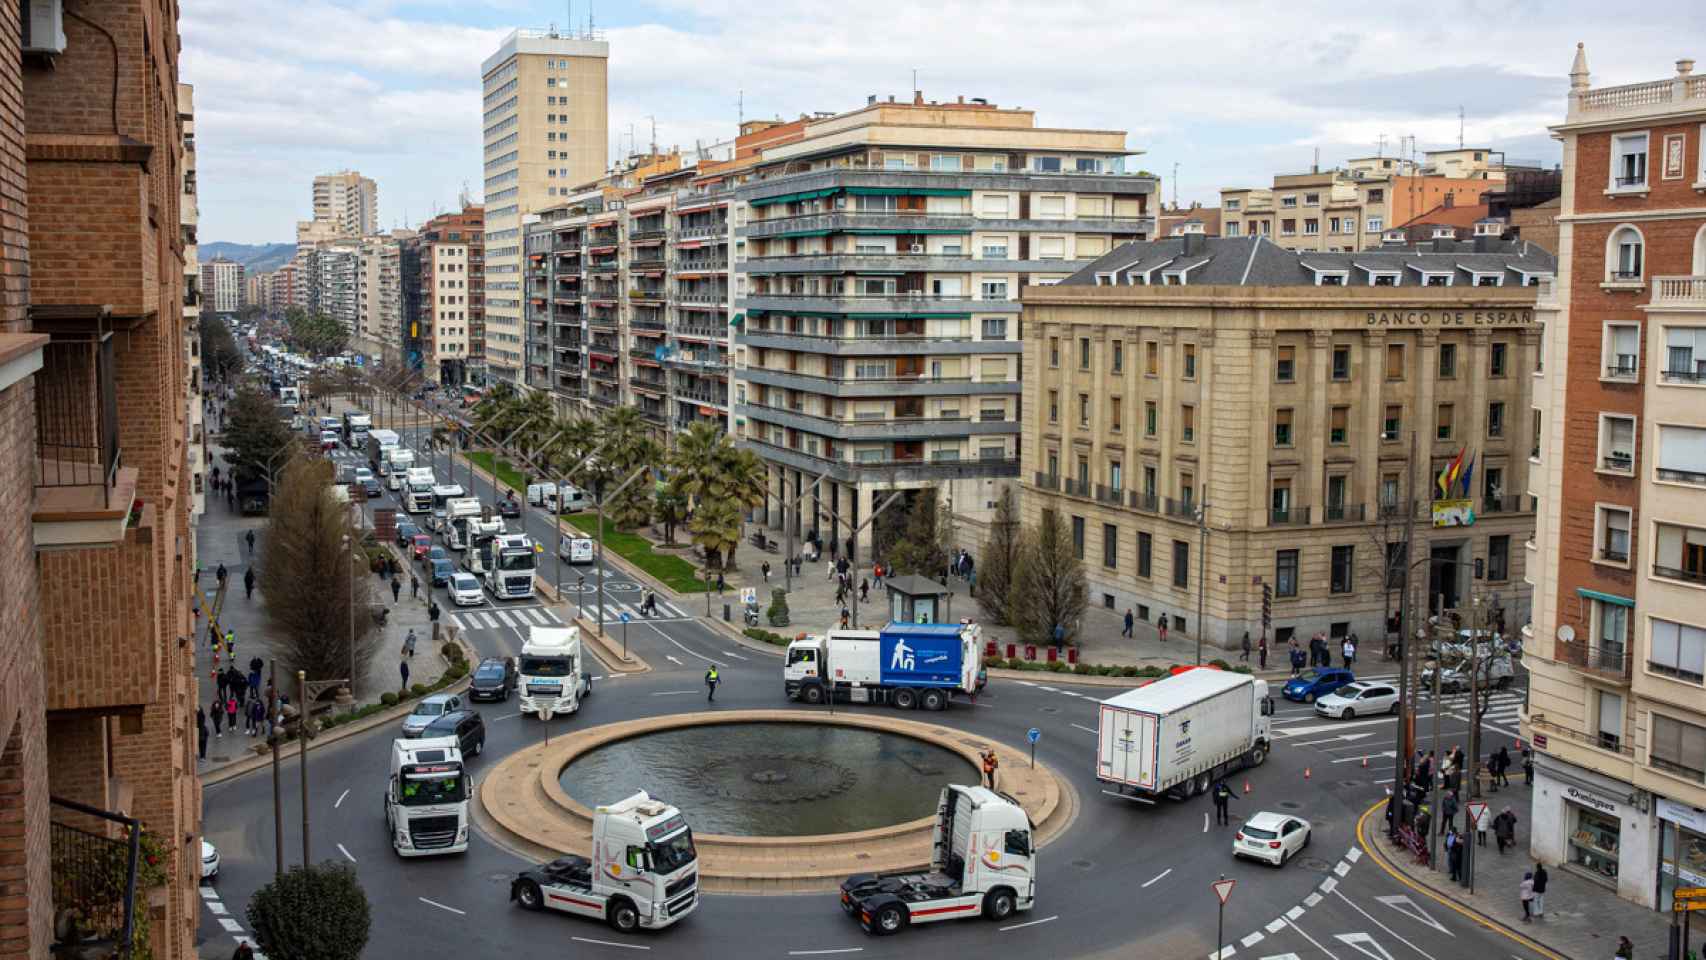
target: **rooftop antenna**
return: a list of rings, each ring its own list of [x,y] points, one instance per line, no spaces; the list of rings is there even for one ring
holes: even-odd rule
[[[1378,138],[1377,145],[1377,158],[1383,158],[1384,154],[1384,148],[1387,140],[1387,136],[1385,133],[1381,133]]]
[[[1178,206],[1177,190],[1178,186],[1178,176],[1179,162],[1175,161],[1173,165],[1172,190],[1173,205],[1176,210]]]
[[[1319,173],[1319,146],[1315,146],[1313,153],[1313,157],[1311,173]]]
[[[738,117],[737,130],[739,125],[744,125],[744,90],[740,89],[737,93],[737,113]]]
[[[1464,123],[1465,111],[1461,104],[1458,111],[1459,117],[1459,150],[1463,149],[1464,145]]]

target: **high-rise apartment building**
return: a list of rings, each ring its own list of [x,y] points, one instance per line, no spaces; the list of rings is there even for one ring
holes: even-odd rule
[[[486,264],[483,300],[485,358],[491,378],[526,388],[522,299],[523,217],[554,203],[556,188],[588,183],[605,171],[607,152],[607,86],[608,44],[590,34],[570,35],[554,31],[518,30],[511,33],[482,65]]]
[[[202,370],[200,343],[201,277],[197,254],[197,232],[199,220],[196,177],[196,149],[193,106],[193,86],[181,83],[177,87],[177,102],[183,152],[182,183],[179,219],[184,252],[183,303],[183,343],[188,373],[184,400],[189,423],[188,451],[190,483],[190,522],[193,529],[205,509],[206,473],[209,463],[203,417]],[[195,537],[193,530],[187,541],[194,550]]]
[[[298,298],[297,277],[298,269],[296,263],[287,263],[268,274],[271,279],[268,299],[264,306],[275,315],[282,316],[285,311],[301,302]]]
[[[65,17],[62,37],[35,37],[38,46],[64,44],[60,54],[21,56],[20,4],[0,5],[0,159],[6,215],[0,222],[0,414],[13,441],[0,450],[0,471],[10,504],[0,518],[0,756],[0,954],[35,959],[51,955],[54,909],[77,908],[103,925],[96,936],[117,935],[104,907],[115,879],[108,865],[123,862],[125,817],[159,844],[163,885],[137,893],[136,908],[148,918],[152,956],[180,960],[196,957],[202,792],[195,774],[195,677],[184,643],[196,632],[190,609],[193,424],[187,410],[193,375],[185,347],[185,132],[178,97],[176,4],[162,0],[113,0]],[[107,812],[95,817],[60,800]],[[85,890],[101,901],[75,902]]]
[[[1541,501],[1535,538],[1527,545],[1535,614],[1522,633],[1530,682],[1522,729],[1536,750],[1531,842],[1536,859],[1570,865],[1626,898],[1670,913],[1674,889],[1706,881],[1706,682],[1706,219],[1699,194],[1706,189],[1706,81],[1683,59],[1670,77],[1630,85],[1591,87],[1585,52],[1577,46],[1564,121],[1552,129],[1563,144],[1563,189],[1558,216],[1560,258],[1557,282],[1542,292],[1537,313],[1545,328],[1543,356],[1533,371],[1537,433],[1530,489]]]
[[[369,357],[395,356],[401,347],[402,335],[400,252],[402,241],[414,233],[400,229],[392,234],[363,238],[357,249],[356,325],[351,348]]]
[[[200,265],[203,307],[212,314],[233,315],[245,305],[245,269],[243,265],[220,255],[209,262]]]
[[[734,339],[735,429],[741,444],[763,456],[769,467],[769,524],[781,526],[786,502],[796,535],[811,529],[842,540],[870,516],[880,493],[934,488],[965,519],[987,518],[998,480],[1018,476],[1022,378],[1019,292],[1029,285],[1054,283],[1122,243],[1154,236],[1156,177],[1126,168],[1133,153],[1121,131],[1038,128],[1033,111],[1001,108],[983,101],[927,102],[918,94],[911,103],[872,100],[859,110],[808,120],[799,135],[762,148],[740,187],[732,222],[735,266],[734,317],[717,308],[703,314],[703,325],[741,324]],[[714,347],[691,355],[709,365],[728,361]],[[868,547],[874,527],[865,527],[858,549]],[[798,494],[827,475],[804,502]]]
[[[312,189],[313,220],[333,225],[338,236],[351,239],[365,237],[378,232],[377,183],[355,171],[346,170],[337,173],[315,176]]]
[[[456,213],[440,215],[424,224],[419,232],[418,300],[422,364],[428,378],[450,388],[486,383],[485,333],[482,302],[485,256],[484,208],[473,204]]]

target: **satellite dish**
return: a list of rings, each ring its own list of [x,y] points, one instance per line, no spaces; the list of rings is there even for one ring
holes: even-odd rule
[[[1561,642],[1568,643],[1573,642],[1575,638],[1575,629],[1571,626],[1566,624],[1560,626],[1556,632],[1557,637]]]

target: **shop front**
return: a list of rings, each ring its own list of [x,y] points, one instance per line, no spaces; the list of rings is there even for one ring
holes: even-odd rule
[[[1672,907],[1672,896],[1677,887],[1706,887],[1706,811],[1661,798],[1656,801],[1656,811],[1659,817],[1660,847],[1657,892],[1657,909],[1668,913]]]
[[[1579,868],[1593,878],[1613,887],[1617,885],[1620,867],[1620,852],[1623,823],[1617,814],[1619,805],[1588,791],[1569,786],[1565,791],[1568,846],[1567,863]]]
[[[1536,778],[1532,812],[1531,852],[1538,859],[1607,886],[1623,898],[1651,907],[1655,900],[1658,840],[1657,822],[1645,800],[1628,785],[1543,753],[1536,755]]]

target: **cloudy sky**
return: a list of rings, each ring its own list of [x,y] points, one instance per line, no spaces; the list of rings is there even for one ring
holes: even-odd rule
[[[583,27],[590,12],[611,43],[609,150],[626,152],[630,127],[645,145],[655,121],[660,146],[725,139],[734,133],[742,97],[747,118],[854,109],[870,94],[909,96],[914,68],[927,99],[974,97],[1035,109],[1041,126],[1125,129],[1139,165],[1163,176],[1163,191],[1184,201],[1214,202],[1221,186],[1266,184],[1272,173],[1306,170],[1318,147],[1323,167],[1414,136],[1420,149],[1457,144],[1461,105],[1466,140],[1520,158],[1555,163],[1559,153],[1544,127],[1560,119],[1574,45],[1586,40],[1595,86],[1668,77],[1677,58],[1698,55],[1706,72],[1706,5],[1696,0],[1655,0],[1630,17],[1585,0],[1446,0],[1404,9],[1311,0],[1285,2],[1106,0],[944,0],[922,5],[746,0],[572,0],[572,22]],[[481,183],[479,66],[512,27],[569,23],[571,3],[554,0],[195,0],[182,5],[182,79],[195,85],[202,240],[293,241],[295,220],[308,217],[312,176],[350,167],[378,180],[383,226],[413,225],[454,204],[465,185],[477,200]]]

